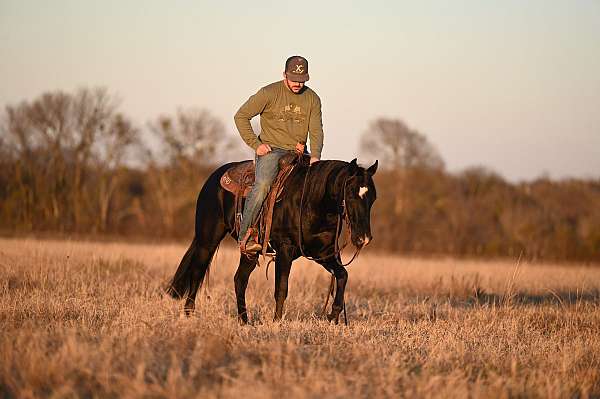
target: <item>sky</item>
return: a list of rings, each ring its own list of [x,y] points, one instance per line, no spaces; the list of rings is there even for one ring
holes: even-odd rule
[[[600,177],[600,0],[567,0],[343,1],[175,1],[0,0],[0,107],[32,100],[44,92],[57,90],[72,91],[82,87],[105,87],[121,100],[121,110],[142,126],[159,115],[174,114],[178,108],[204,108],[223,121],[229,134],[237,135],[232,117],[245,100],[263,86],[281,79],[285,58],[299,53],[308,59],[311,78],[308,84],[322,99],[325,140],[322,158],[367,161],[360,150],[360,137],[368,130],[369,122],[379,117],[398,118],[421,133],[437,148],[451,173],[481,165],[515,182],[537,178]]]

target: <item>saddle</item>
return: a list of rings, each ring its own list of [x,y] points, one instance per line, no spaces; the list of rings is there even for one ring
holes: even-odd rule
[[[270,190],[262,206],[256,222],[251,227],[245,240],[253,233],[256,242],[261,243],[263,247],[262,254],[265,255],[268,247],[274,206],[284,189],[284,184],[293,169],[297,165],[308,165],[311,157],[307,155],[290,152],[279,159],[279,171],[271,186]],[[232,167],[224,172],[220,180],[221,187],[235,195],[235,232],[239,234],[243,211],[242,202],[249,194],[255,181],[255,166],[254,161],[245,161]]]

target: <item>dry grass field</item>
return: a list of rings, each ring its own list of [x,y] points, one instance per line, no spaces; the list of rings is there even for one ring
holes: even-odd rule
[[[328,324],[320,315],[329,281],[327,273],[319,266],[304,260],[294,262],[284,322],[273,323],[273,266],[266,280],[264,266],[252,274],[247,296],[252,326],[238,325],[232,283],[238,255],[231,249],[221,248],[212,266],[209,291],[199,292],[197,312],[190,318],[182,317],[182,304],[162,295],[162,290],[186,248],[179,245],[153,245],[0,239],[0,397],[167,397],[171,398],[214,397],[344,397],[600,397],[600,268],[488,261],[405,259],[370,254],[367,249],[349,268],[347,303],[349,326]]]

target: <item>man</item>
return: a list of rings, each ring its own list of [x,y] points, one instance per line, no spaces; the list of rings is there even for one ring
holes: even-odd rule
[[[310,131],[311,164],[320,160],[323,141],[321,102],[317,94],[304,83],[309,80],[307,60],[300,56],[293,56],[286,60],[282,81],[276,82],[262,88],[245,102],[235,115],[234,120],[242,138],[255,152],[256,170],[255,183],[245,202],[238,240],[241,251],[249,253],[256,253],[263,247],[253,239],[249,228],[257,217],[263,202],[278,171],[278,161],[282,156],[291,151],[304,152],[304,144]],[[256,115],[260,115],[261,134],[257,137],[251,126],[250,120]]]

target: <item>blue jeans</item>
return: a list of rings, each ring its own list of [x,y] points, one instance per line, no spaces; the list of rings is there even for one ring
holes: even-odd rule
[[[279,170],[278,162],[281,157],[290,152],[290,151],[272,147],[272,151],[262,156],[255,155],[255,165],[256,169],[255,176],[255,182],[245,202],[238,240],[241,243],[247,233],[248,228],[252,225],[256,218],[265,199],[269,192],[271,185],[275,179]]]

